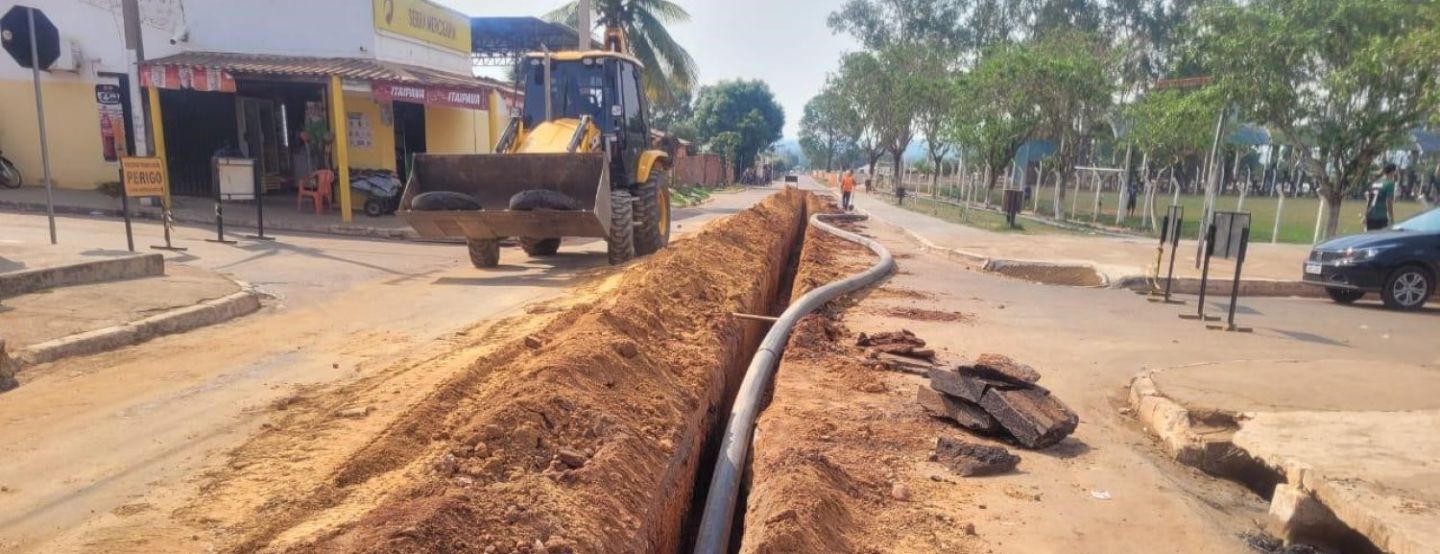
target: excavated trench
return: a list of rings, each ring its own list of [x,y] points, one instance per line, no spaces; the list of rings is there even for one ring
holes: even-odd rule
[[[295,497],[262,503],[228,550],[235,552],[616,552],[688,552],[692,547],[713,463],[736,389],[769,324],[733,314],[778,314],[786,305],[803,245],[808,211],[820,205],[811,194],[786,189],[625,270],[612,290],[559,315],[542,331],[502,345],[429,394],[337,467],[330,479]]]

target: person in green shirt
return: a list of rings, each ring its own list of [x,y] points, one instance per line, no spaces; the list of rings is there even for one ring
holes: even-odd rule
[[[1367,231],[1383,230],[1388,227],[1394,219],[1394,199],[1396,187],[1395,178],[1397,167],[1392,163],[1387,163],[1384,167],[1382,178],[1374,183],[1366,193],[1367,207],[1363,217]]]

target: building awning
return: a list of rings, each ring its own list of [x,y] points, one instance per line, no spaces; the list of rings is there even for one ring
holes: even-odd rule
[[[365,58],[333,58],[206,52],[188,52],[145,61],[141,77],[143,86],[170,89],[225,92],[235,92],[235,79],[273,77],[299,78],[320,81],[334,75],[346,80],[370,82],[377,99],[484,109],[490,91],[497,91],[512,101],[515,95],[509,87],[495,80],[446,72],[410,65]]]
[[[507,65],[515,62],[528,53],[545,50],[555,51],[574,50],[578,43],[578,32],[572,27],[532,17],[471,17],[472,56],[481,65]],[[592,40],[591,48],[599,48],[604,45]]]

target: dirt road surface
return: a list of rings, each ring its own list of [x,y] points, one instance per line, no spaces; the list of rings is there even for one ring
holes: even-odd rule
[[[1239,554],[1251,552],[1239,535],[1258,531],[1268,505],[1242,486],[1208,476],[1170,460],[1126,412],[1124,399],[1129,378],[1143,369],[1180,366],[1209,361],[1257,359],[1365,359],[1418,364],[1436,364],[1433,343],[1423,329],[1433,329],[1434,313],[1404,314],[1309,299],[1241,299],[1240,323],[1257,328],[1255,334],[1220,333],[1177,317],[1183,308],[1149,304],[1129,291],[1040,285],[977,271],[924,252],[886,225],[870,224],[866,228],[896,254],[899,272],[838,315],[850,334],[833,340],[842,349],[854,343],[854,333],[910,329],[939,351],[941,359],[960,360],[991,352],[1007,354],[1040,370],[1043,384],[1079,414],[1081,423],[1076,433],[1059,445],[1035,452],[1008,446],[1024,459],[1014,474],[962,479],[927,458],[939,436],[997,444],[925,415],[914,399],[923,377],[864,368],[853,352],[787,360],[777,379],[774,399],[757,430],[755,480],[746,530],[746,552],[843,550],[861,552],[1151,552]]]
[[[166,263],[196,265],[255,283],[275,299],[258,315],[104,354],[34,367],[21,374],[22,387],[0,398],[0,442],[6,454],[0,472],[0,552],[114,551],[117,547],[96,541],[91,533],[124,520],[173,511],[186,484],[221,461],[219,456],[259,429],[265,415],[321,385],[352,381],[384,371],[405,372],[421,360],[437,360],[438,364],[468,362],[506,316],[518,314],[520,307],[564,295],[569,287],[607,273],[602,244],[592,241],[565,245],[559,257],[530,261],[517,248],[504,250],[501,268],[483,272],[470,268],[462,246],[282,234],[276,243],[243,242],[232,246],[202,242],[213,230],[181,227],[177,238],[190,251],[170,256]],[[677,239],[713,219],[742,210],[773,190],[721,194],[705,206],[675,211]],[[124,242],[121,223],[107,219],[62,218],[57,222],[66,243],[113,247]],[[6,242],[45,241],[45,217],[5,214],[0,231]],[[397,399],[416,394],[437,376],[408,374],[394,383]],[[137,223],[137,245],[160,244],[160,227]],[[130,544],[139,551],[149,551],[144,544]]]

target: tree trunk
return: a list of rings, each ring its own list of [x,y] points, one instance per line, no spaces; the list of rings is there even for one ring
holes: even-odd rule
[[[934,162],[931,177],[931,195],[935,198],[939,198],[938,192],[940,175],[941,175],[943,159],[941,158],[934,158]]]
[[[1328,187],[1323,193],[1327,206],[1327,218],[1321,240],[1325,240],[1336,236],[1340,219],[1343,198],[1343,194],[1339,193],[1334,187]]]
[[[897,200],[903,198],[902,190],[904,189],[903,174],[904,176],[903,157],[903,149],[892,152],[893,171],[894,179],[894,191],[897,196]]]
[[[998,173],[994,172],[987,164],[986,183],[984,198],[981,205],[988,208],[990,204],[990,198],[992,197],[994,185],[998,179]]]

